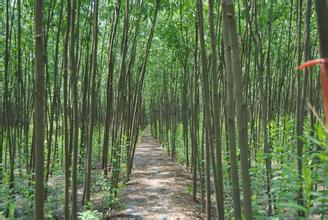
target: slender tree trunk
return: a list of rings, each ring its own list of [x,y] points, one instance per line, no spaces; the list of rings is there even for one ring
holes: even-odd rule
[[[121,64],[120,69],[119,84],[117,96],[116,122],[116,126],[112,129],[114,129],[114,133],[113,138],[115,138],[118,145],[118,155],[120,155],[121,155],[121,147],[122,143],[121,142],[124,123],[123,120],[123,113],[125,105],[125,92],[126,70],[126,60],[128,45],[129,20],[130,15],[129,14],[129,7],[130,1],[128,0],[126,1],[125,14],[123,32],[123,34],[121,44]],[[120,164],[120,156],[119,157],[117,161],[118,161],[118,167]],[[119,167],[115,168],[114,166],[114,169],[119,169]]]
[[[231,166],[230,170],[231,174],[232,194],[234,212],[234,216],[236,220],[242,219],[241,213],[240,194],[239,184],[238,169],[237,157],[236,152],[235,113],[234,106],[233,93],[234,85],[233,81],[232,64],[231,59],[232,61],[232,54],[229,30],[228,17],[227,13],[224,10],[224,5],[222,5],[223,11],[222,19],[223,23],[223,32],[224,54],[225,63],[226,81],[226,117],[227,137],[229,149]]]
[[[204,20],[203,17],[203,4],[201,0],[197,0],[197,9],[198,23],[201,53],[202,65],[203,82],[204,100],[204,111],[205,145],[205,158],[206,192],[206,209],[207,219],[211,219],[211,200],[210,193],[211,195],[210,184],[210,157],[211,139],[211,135],[210,131],[211,127],[210,116],[210,104],[209,100],[210,96],[209,91],[209,85],[207,65],[205,42]]]
[[[108,71],[107,90],[107,95],[106,93],[107,99],[106,115],[105,124],[104,137],[103,146],[103,150],[102,167],[104,170],[104,175],[107,175],[108,171],[108,159],[109,137],[110,127],[112,119],[111,120],[112,113],[113,91],[113,78],[115,62],[114,55],[114,47],[117,30],[118,22],[119,24],[119,19],[121,0],[116,0],[115,3],[115,10],[113,18],[114,17],[112,25],[112,29],[110,38],[109,51],[109,67]]]
[[[95,105],[96,107],[96,90],[95,92],[96,86],[97,64],[97,59],[98,25],[98,0],[95,0],[94,4],[93,27],[92,53],[92,68],[91,75],[92,73],[91,86],[91,98],[90,115],[90,119],[88,132],[87,147],[87,160],[85,180],[84,198],[86,202],[90,202],[90,192],[91,182],[92,150],[93,131],[94,127],[96,112]]]
[[[70,61],[71,81],[71,85],[72,107],[72,138],[71,136],[72,142],[72,147],[71,147],[73,151],[72,156],[72,202],[71,219],[77,219],[77,174],[78,152],[78,105],[77,82],[77,66],[75,53],[77,49],[76,37],[75,19],[76,9],[76,0],[71,0],[71,10],[70,25],[71,23],[70,30]],[[78,26],[77,24],[77,28],[79,28]]]
[[[9,5],[9,0],[7,0],[6,3],[6,33],[5,40],[4,61],[4,82],[3,103],[3,116],[4,132],[3,132],[7,137],[10,136],[9,119],[9,114],[10,110],[9,105],[9,96],[10,98],[9,91],[9,68],[10,46],[10,26]],[[1,165],[0,169],[1,181],[3,177],[3,175],[6,171],[6,165],[7,149],[8,147],[3,148],[2,144],[1,146],[0,159]],[[3,156],[5,157],[3,163]]]
[[[58,93],[59,88],[58,85],[58,62],[59,46],[60,40],[61,26],[62,22],[63,8],[64,3],[62,1],[60,4],[60,14],[58,27],[56,37],[56,42],[54,58],[54,77],[53,94],[53,98],[50,113],[50,124],[48,140],[48,148],[47,163],[46,178],[46,182],[48,181],[50,173],[51,173],[50,167],[51,161],[52,145],[52,141],[54,122],[55,113],[60,103],[58,103],[58,98],[59,100]],[[52,166],[54,166],[55,162],[54,157],[52,161]]]
[[[238,130],[238,142],[240,151],[241,165],[241,172],[243,183],[243,200],[245,212],[245,216],[247,220],[253,219],[252,214],[251,189],[251,181],[249,173],[249,155],[247,128],[247,107],[244,96],[241,69],[240,56],[238,38],[236,27],[234,5],[232,0],[223,0],[222,2],[223,16],[227,18],[228,29],[230,33],[231,48],[232,54],[232,61],[231,59],[232,67],[232,73],[235,86],[236,106],[236,111]]]
[[[219,126],[220,120],[219,118],[220,114],[220,108],[219,104],[220,100],[218,98],[218,72],[217,65],[218,67],[217,58],[217,54],[216,47],[217,49],[216,41],[216,37],[214,23],[214,0],[209,0],[209,22],[210,26],[211,48],[211,65],[213,92],[212,90],[213,96],[213,116],[214,138],[215,142],[211,149],[211,158],[212,164],[213,174],[215,185],[216,202],[218,213],[218,219],[224,219],[224,206],[223,183],[222,160],[220,140],[221,139]],[[219,156],[215,159],[215,155]]]
[[[35,108],[34,118],[35,122],[35,182],[35,205],[34,220],[40,220],[44,218],[43,214],[44,204],[44,152],[43,154],[44,146],[44,117],[45,95],[45,76],[44,71],[43,38],[43,30],[42,22],[43,12],[43,0],[36,0],[35,3],[35,55],[36,59],[35,78],[34,86],[35,96],[34,102]]]
[[[64,219],[67,220],[69,219],[69,195],[70,173],[69,166],[70,160],[69,155],[69,132],[68,119],[69,115],[68,104],[68,46],[70,30],[70,20],[71,6],[70,1],[67,1],[67,17],[66,30],[64,40],[63,63],[63,117],[64,139],[64,163],[65,183],[65,187],[64,191],[65,191],[64,214]]]
[[[302,99],[306,97],[302,97],[302,82],[301,75],[297,75],[297,92],[296,115],[296,132],[297,138],[296,142],[297,160],[297,169],[298,177],[299,183],[298,181],[299,186],[297,196],[297,202],[302,208],[304,205],[303,191],[302,164],[303,146],[303,142],[301,138],[300,138],[303,134],[304,115],[304,111],[302,108]],[[302,29],[302,6],[303,0],[298,0],[298,5],[297,28],[297,65],[301,65],[302,55],[302,39],[301,35]],[[302,217],[306,216],[305,215],[304,211],[299,209],[298,212],[298,216]]]
[[[327,23],[328,17],[328,5],[327,0],[315,0],[316,11],[317,17],[318,35],[319,37],[320,48],[319,50],[321,59],[322,58],[328,58],[328,27]],[[328,97],[324,97],[323,103],[324,107],[325,116],[328,116]],[[325,64],[325,66],[326,74],[322,73],[321,75],[322,79],[322,83],[324,79],[326,81],[324,82],[328,82],[328,64]],[[328,118],[326,117],[325,120],[326,127],[328,127]]]
[[[196,18],[195,25],[195,39],[194,60],[194,80],[193,84],[194,88],[194,102],[192,108],[192,158],[192,162],[193,184],[193,200],[196,201],[197,199],[197,169],[198,147],[198,112],[199,94],[198,77],[199,73],[198,60],[198,22]]]
[[[259,83],[260,83],[260,91],[262,99],[261,98],[262,104],[262,119],[264,146],[265,159],[266,175],[266,188],[268,199],[268,216],[272,215],[273,208],[272,207],[271,184],[271,152],[268,134],[269,131],[268,122],[270,120],[270,116],[268,106],[270,103],[270,89],[267,85],[266,90],[267,91],[265,94],[263,87],[263,79],[261,79]],[[269,83],[269,80],[271,76],[271,64],[270,66],[271,58],[271,50],[272,28],[272,15],[273,1],[270,2],[269,11],[269,38],[268,42],[267,61],[267,76],[266,85],[270,84]],[[261,70],[259,71],[260,77],[263,77],[262,74]],[[262,56],[261,59],[265,59]]]

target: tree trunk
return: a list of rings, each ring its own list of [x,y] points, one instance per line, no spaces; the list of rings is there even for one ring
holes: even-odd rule
[[[206,211],[207,219],[211,219],[211,198],[210,193],[211,195],[210,184],[210,158],[211,138],[211,133],[210,128],[211,130],[210,111],[210,104],[209,97],[210,99],[209,89],[209,85],[207,65],[206,55],[205,42],[204,20],[203,17],[203,4],[201,0],[197,0],[197,10],[199,34],[201,51],[202,67],[203,80],[204,110],[205,145],[205,162],[206,184]]]
[[[34,220],[40,220],[44,218],[43,214],[44,204],[44,143],[44,126],[45,86],[44,62],[43,47],[43,27],[42,23],[43,11],[43,0],[36,0],[35,3],[35,56],[36,60],[35,77],[34,85],[35,97],[34,101],[35,109],[34,117],[35,123],[35,188],[35,203]]]
[[[68,45],[70,30],[70,20],[71,6],[70,1],[67,1],[67,21],[65,34],[64,39],[63,63],[63,97],[63,118],[64,140],[64,163],[65,183],[65,187],[64,191],[65,191],[64,214],[64,219],[67,220],[69,219],[69,193],[70,173],[69,166],[70,160],[69,155],[69,132],[68,119],[69,115],[68,104]]]
[[[320,53],[320,57],[323,58],[328,58],[328,27],[327,23],[328,17],[328,4],[327,0],[315,0],[317,19],[318,32],[320,47],[319,51]],[[328,117],[327,119],[328,111],[328,97],[324,97],[323,103],[324,107],[325,117],[326,115],[325,122],[327,128],[328,126]],[[325,66],[326,74],[322,73],[321,76],[323,78],[322,81],[328,83],[328,65],[326,62]]]
[[[231,166],[230,170],[231,174],[232,194],[234,212],[234,216],[236,220],[241,220],[242,218],[241,214],[240,193],[239,185],[238,168],[237,158],[236,151],[236,142],[235,119],[234,100],[233,93],[234,85],[233,81],[232,64],[231,59],[232,61],[232,54],[229,29],[228,18],[227,12],[223,11],[225,10],[224,5],[222,5],[223,15],[222,14],[223,30],[224,56],[226,77],[226,117],[227,137],[229,149]]]
[[[70,25],[71,23],[70,30],[70,62],[71,80],[71,84],[72,110],[72,135],[71,140],[73,153],[72,154],[72,204],[71,217],[73,220],[77,219],[77,174],[78,152],[78,129],[79,131],[78,124],[78,105],[77,82],[77,66],[75,52],[77,48],[74,48],[77,46],[76,41],[75,24],[76,4],[76,0],[71,0],[71,10]],[[78,26],[77,24],[77,28],[79,28]]]
[[[211,52],[212,52],[211,57],[212,87],[213,99],[213,117],[214,123],[213,121],[214,133],[214,144],[211,148],[211,157],[213,174],[215,187],[216,201],[218,217],[220,219],[224,219],[224,205],[223,182],[222,162],[221,145],[221,140],[219,125],[220,127],[220,107],[219,105],[220,101],[218,98],[218,72],[217,65],[218,67],[217,58],[217,52],[216,37],[214,23],[214,0],[209,0],[209,20],[210,28]],[[217,158],[214,156],[217,155]]]
[[[90,115],[90,119],[88,132],[87,145],[87,153],[86,155],[87,159],[85,179],[85,186],[83,198],[84,198],[83,201],[88,202],[90,201],[91,173],[92,151],[93,131],[95,122],[96,110],[95,108],[97,103],[96,102],[96,90],[95,92],[96,86],[97,64],[97,53],[98,31],[98,0],[95,0],[94,4],[93,27],[92,53],[92,68],[91,75],[92,73],[91,80],[91,98]]]
[[[112,113],[113,91],[113,78],[115,62],[114,55],[114,46],[117,29],[118,23],[119,23],[119,19],[121,0],[116,0],[115,5],[114,20],[113,18],[112,29],[110,38],[109,53],[109,66],[108,70],[107,91],[107,95],[106,93],[107,101],[106,114],[104,134],[103,149],[102,167],[104,170],[104,175],[107,175],[108,171],[108,158],[109,138],[110,126],[112,121],[111,116],[112,118]]]

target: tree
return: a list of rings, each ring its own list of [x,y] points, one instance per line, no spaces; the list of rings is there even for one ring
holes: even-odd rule
[[[233,92],[234,86],[232,68],[232,45],[231,45],[227,12],[224,11],[222,16],[223,30],[223,37],[225,65],[226,75],[226,110],[227,114],[226,118],[227,136],[230,155],[230,162],[231,166],[230,170],[231,174],[232,194],[233,201],[234,215],[236,219],[241,219],[240,189],[239,188],[238,165],[237,160],[236,149],[235,118],[234,101]],[[222,10],[225,10],[224,6],[222,1]]]
[[[92,46],[91,65],[91,95],[90,114],[88,132],[86,153],[87,159],[85,181],[83,200],[84,203],[84,201],[89,202],[90,200],[90,186],[91,176],[92,154],[93,136],[93,132],[95,120],[96,112],[95,113],[96,101],[96,87],[97,65],[97,58],[98,36],[98,9],[99,7],[98,0],[94,1],[93,22]]]
[[[213,0],[209,0],[209,18],[211,41],[211,48],[212,54],[211,54],[212,88],[212,93],[214,93],[212,101],[213,110],[213,116],[214,138],[214,144],[211,148],[211,159],[214,179],[215,187],[216,200],[219,219],[224,219],[224,203],[223,184],[222,161],[222,154],[220,130],[220,122],[219,117],[220,113],[218,83],[218,73],[217,66],[218,66],[216,49],[217,49],[216,41],[216,37],[214,23],[214,4]],[[216,148],[213,147],[216,145]]]
[[[64,215],[65,219],[69,219],[69,192],[70,176],[70,172],[69,168],[70,164],[69,141],[69,137],[68,112],[68,56],[68,48],[70,29],[70,24],[71,2],[67,0],[67,20],[64,41],[63,64],[63,71],[62,69],[63,75],[63,117],[64,139],[64,163],[65,185],[65,190],[64,188],[65,193],[64,210]]]
[[[112,28],[110,38],[109,51],[108,74],[107,85],[106,102],[107,100],[106,107],[106,111],[105,128],[104,133],[103,150],[102,167],[104,170],[104,175],[107,175],[108,169],[108,161],[108,152],[110,125],[111,127],[112,118],[111,120],[112,114],[113,90],[113,79],[115,63],[114,54],[114,45],[116,36],[117,28],[119,21],[119,15],[121,2],[120,0],[116,0],[115,3],[115,10],[113,16],[114,18],[112,24]]]
[[[247,111],[246,104],[244,100],[244,94],[242,90],[243,89],[240,59],[239,45],[235,21],[234,5],[232,0],[228,0],[226,1],[222,1],[223,18],[225,22],[227,34],[226,43],[229,39],[231,47],[231,60],[227,60],[230,62],[233,77],[236,99],[236,111],[238,130],[238,139],[240,151],[241,163],[241,171],[243,183],[244,203],[245,213],[246,219],[252,219],[251,187],[251,181],[249,173],[249,158],[248,154],[249,150],[248,148],[247,127],[247,117],[246,119]]]
[[[72,107],[72,133],[71,142],[72,144],[71,149],[73,149],[72,158],[72,210],[71,219],[77,219],[77,177],[78,155],[78,136],[79,138],[78,131],[79,127],[78,122],[78,111],[77,76],[77,67],[75,51],[77,50],[76,37],[75,19],[76,9],[76,1],[72,0],[71,4],[70,23],[70,38],[71,36],[70,45],[70,60],[71,82],[71,90],[73,106]],[[77,29],[78,27],[79,23],[77,23]]]
[[[35,134],[35,210],[34,219],[38,220],[44,218],[44,156],[43,152],[44,146],[44,126],[45,86],[44,62],[43,45],[43,27],[42,23],[43,13],[43,0],[36,0],[35,3],[35,16],[34,20],[35,24],[35,53],[36,63],[35,72],[34,91],[35,89],[34,98],[35,113],[34,114],[35,126],[34,130]]]
[[[327,17],[328,7],[327,1],[321,0],[316,0],[315,2],[317,18],[318,33],[320,45],[319,53],[320,51],[320,57],[324,58],[328,58],[328,43],[327,39],[328,33],[328,28],[326,22]],[[322,82],[323,93],[327,92],[327,88],[324,87],[325,83],[328,83],[328,79],[327,74],[328,74],[327,69],[328,69],[327,64],[322,64],[325,65],[325,71],[322,70],[322,76],[321,74]],[[326,118],[325,117],[326,125],[328,120],[327,118],[328,112],[328,94],[326,94],[323,99],[324,110]]]
[[[204,118],[205,140],[205,163],[206,169],[205,167],[206,173],[206,209],[207,219],[210,219],[211,214],[210,187],[210,148],[213,146],[210,146],[211,142],[210,137],[211,137],[210,128],[210,109],[209,96],[210,98],[209,89],[209,82],[208,77],[207,62],[205,46],[205,39],[203,15],[203,4],[201,0],[197,0],[197,10],[198,22],[199,34],[201,53],[201,57],[202,71],[203,79],[204,101]]]

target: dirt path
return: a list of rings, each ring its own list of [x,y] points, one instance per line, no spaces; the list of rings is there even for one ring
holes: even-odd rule
[[[184,169],[171,161],[169,157],[164,154],[157,140],[149,136],[142,137],[136,149],[133,172],[131,178],[121,196],[122,202],[125,208],[119,212],[116,216],[126,216],[122,219],[129,219],[128,216],[131,219],[161,219],[165,220],[172,219],[202,219],[199,209],[199,204],[193,201],[191,194],[187,192],[187,186],[191,184],[190,178]]]

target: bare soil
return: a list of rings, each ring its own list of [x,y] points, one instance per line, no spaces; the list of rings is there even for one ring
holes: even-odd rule
[[[200,211],[200,205],[196,202],[192,200],[192,196],[186,189],[191,185],[191,181],[190,177],[183,167],[173,162],[168,156],[164,154],[158,141],[150,136],[143,136],[137,146],[134,161],[134,166],[131,178],[120,197],[123,204],[124,208],[115,214],[111,219],[180,219],[203,219],[204,215]]]

